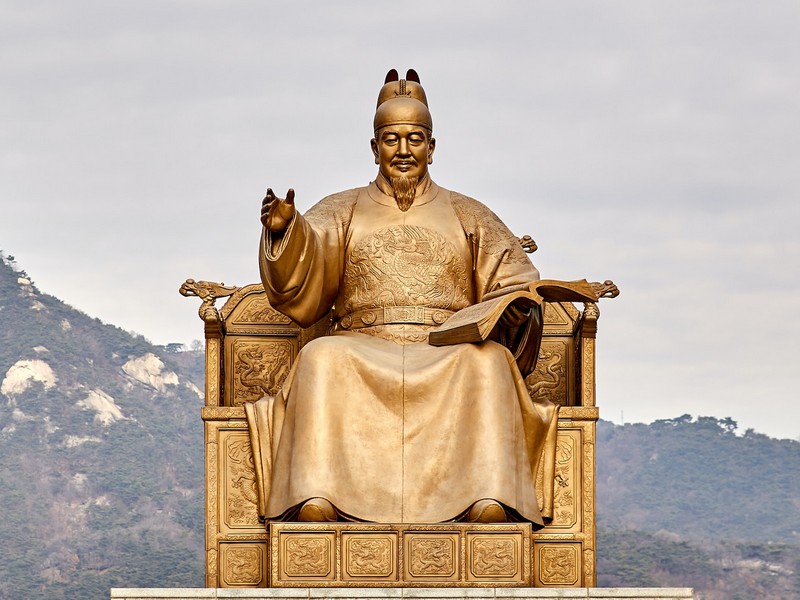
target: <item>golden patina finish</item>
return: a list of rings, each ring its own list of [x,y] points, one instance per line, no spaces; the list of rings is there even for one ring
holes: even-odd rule
[[[594,347],[584,343],[595,339],[596,325],[592,311],[587,315],[568,303],[547,303],[544,308],[544,336],[539,363],[550,376],[540,375],[538,369],[525,380],[528,388],[560,405],[556,451],[550,469],[538,465],[536,487],[541,508],[554,516],[547,526],[531,535],[531,582],[543,586],[564,586],[571,573],[578,573],[578,586],[594,585],[594,429],[598,416],[593,397],[583,406],[582,365],[594,363]],[[280,584],[270,580],[271,560],[269,537],[258,517],[257,476],[244,409],[229,391],[234,388],[237,373],[246,368],[266,372],[272,364],[266,359],[243,362],[237,354],[223,351],[220,356],[207,355],[207,389],[219,390],[220,406],[213,404],[215,396],[209,395],[202,413],[206,431],[206,482],[207,586],[212,587],[255,587]],[[243,342],[264,348],[264,358],[274,342],[285,342],[300,347],[314,337],[326,334],[325,330],[305,331],[293,324],[286,324],[266,308],[266,296],[260,284],[237,289],[219,312],[221,318],[219,330],[207,331],[207,342],[229,350]],[[278,370],[286,374],[295,358],[293,353]],[[540,382],[555,379],[562,383],[554,386],[536,386]],[[315,524],[303,524],[307,531],[314,531]],[[217,366],[223,358],[228,366],[223,370]],[[564,544],[571,545],[569,553],[556,551],[565,548]],[[545,471],[554,473],[548,482]],[[230,552],[241,545],[241,552]],[[343,581],[330,585],[349,585]],[[542,574],[540,566],[549,565]],[[593,393],[593,383],[586,391]],[[252,584],[256,577],[262,583]]]
[[[402,81],[391,72],[379,94],[371,145],[379,173],[371,185],[329,196],[302,216],[295,209],[292,189],[283,200],[268,190],[262,206],[261,276],[271,305],[302,325],[310,325],[332,313],[334,334],[316,341],[299,355],[292,378],[275,394],[246,408],[260,473],[260,512],[265,519],[293,519],[302,503],[319,496],[333,503],[342,518],[379,522],[436,523],[465,517],[473,503],[489,498],[503,505],[508,515],[541,527],[550,515],[541,512],[533,482],[542,451],[554,451],[556,405],[542,396],[531,399],[512,355],[495,342],[434,347],[426,343],[428,331],[452,314],[504,289],[536,281],[539,277],[516,236],[482,203],[436,185],[428,172],[436,148],[428,102],[414,72]],[[512,308],[505,323],[515,329],[529,318]],[[537,310],[533,335],[540,335]],[[485,513],[503,518],[501,509]]]
[[[207,490],[207,586],[246,587],[293,585],[500,585],[581,586],[594,584],[594,364],[597,306],[588,302],[582,312],[569,303],[545,303],[541,313],[512,311],[502,322],[511,353],[494,341],[436,347],[427,344],[427,332],[456,311],[539,278],[527,255],[537,248],[531,236],[516,237],[482,203],[434,184],[428,171],[435,147],[427,100],[415,72],[401,80],[390,72],[379,96],[372,147],[379,173],[371,185],[327,197],[302,216],[295,210],[293,189],[282,200],[269,189],[262,205],[261,284],[238,288],[187,280],[180,293],[200,296],[207,343],[206,424]],[[304,501],[318,497],[330,500],[340,521],[354,520],[368,523],[292,523]],[[513,356],[518,343],[531,343],[513,332],[529,318],[526,335],[542,336],[538,362],[532,373],[520,373]],[[508,517],[527,525],[465,523],[472,503],[488,498],[500,503]],[[440,557],[450,555],[434,572],[412,556],[426,548]],[[593,285],[598,296],[613,297],[619,290],[609,281]],[[217,311],[213,301],[226,295],[231,298]]]
[[[346,586],[371,587],[421,587],[484,586],[499,587],[531,585],[531,526],[527,523],[481,525],[457,523],[443,524],[289,523],[271,523],[269,527],[271,550],[271,581],[273,587],[327,587]]]

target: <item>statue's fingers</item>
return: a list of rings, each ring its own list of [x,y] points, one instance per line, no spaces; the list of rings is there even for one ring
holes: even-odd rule
[[[271,198],[268,196],[262,200],[261,210],[262,214],[264,214],[269,211],[270,207],[274,205],[275,203],[274,198],[275,197]]]
[[[294,203],[295,191],[291,188],[290,187],[287,193],[286,200],[285,200],[287,204],[293,205]]]

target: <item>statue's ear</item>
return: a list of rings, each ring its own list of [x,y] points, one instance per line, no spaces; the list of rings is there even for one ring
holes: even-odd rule
[[[399,76],[397,71],[396,69],[392,69],[390,70],[389,70],[386,76],[384,84],[397,81],[399,80]]]
[[[376,138],[372,138],[370,142],[371,149],[372,151],[374,156],[375,164],[380,164],[379,155],[378,143]]]
[[[407,72],[406,76],[406,80],[411,81],[418,83],[420,83],[419,75],[417,73],[414,69],[409,69]]]

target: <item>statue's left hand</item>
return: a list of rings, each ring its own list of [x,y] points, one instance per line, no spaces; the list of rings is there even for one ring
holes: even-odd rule
[[[510,328],[518,327],[524,323],[530,316],[530,309],[525,309],[521,308],[514,303],[511,303],[505,310],[500,319],[500,323],[503,327]]]

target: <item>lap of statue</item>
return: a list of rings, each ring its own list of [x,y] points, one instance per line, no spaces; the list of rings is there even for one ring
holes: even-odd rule
[[[470,507],[479,499],[493,499],[509,509],[510,516],[542,525],[542,520],[535,494],[532,457],[538,456],[553,415],[552,408],[534,405],[509,350],[494,342],[436,347],[423,343],[402,344],[350,331],[315,339],[303,348],[280,394],[247,409],[252,416],[261,411],[261,418],[251,417],[251,431],[260,447],[260,462],[270,453],[271,479],[261,490],[268,500],[263,507],[265,518],[293,519],[306,500],[322,497],[334,505],[340,518],[380,522],[441,522],[466,516]]]

